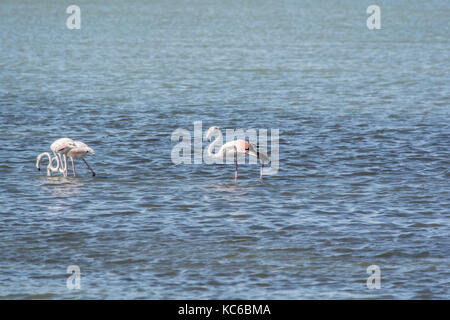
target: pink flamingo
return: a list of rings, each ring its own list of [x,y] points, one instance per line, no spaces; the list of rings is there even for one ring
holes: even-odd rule
[[[84,158],[86,155],[90,154],[94,154],[94,150],[86,145],[86,144],[80,141],[74,141],[75,147],[69,150],[67,154],[71,159],[72,163],[73,173],[74,176],[76,176],[75,170],[74,159],[82,159],[87,166],[90,171],[91,171],[93,177],[94,175],[95,177],[95,173]]]
[[[253,144],[241,139],[234,140],[222,145],[218,152],[214,153],[212,151],[214,147],[217,143],[222,138],[222,134],[219,128],[215,126],[209,128],[206,134],[206,138],[210,141],[212,136],[217,132],[218,134],[217,138],[209,145],[207,152],[209,157],[216,158],[222,158],[227,155],[228,152],[234,152],[235,164],[235,183],[237,182],[238,172],[237,156],[240,154],[246,154],[250,156],[254,156],[261,161],[260,177],[260,181],[262,181],[263,174],[264,162],[269,163],[270,161],[266,154],[256,151],[257,147]]]
[[[76,175],[74,161],[74,159],[82,159],[85,163],[91,172],[94,177],[95,173],[84,158],[88,154],[94,154],[94,150],[82,142],[80,141],[75,141],[69,138],[61,138],[52,143],[50,147],[56,157],[53,157],[47,152],[42,153],[37,157],[36,166],[39,171],[40,169],[40,162],[42,161],[43,157],[47,156],[49,160],[49,163],[47,167],[47,175],[51,176],[52,172],[59,172],[63,173],[66,178],[67,176],[67,155],[71,158],[74,177]],[[56,167],[53,167],[53,163],[56,159]],[[62,154],[63,160],[61,157]]]

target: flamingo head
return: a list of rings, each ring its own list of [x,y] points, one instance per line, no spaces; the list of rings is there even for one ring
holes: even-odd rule
[[[88,154],[95,154],[94,150],[92,148],[88,147],[87,147],[85,151],[87,155]]]
[[[214,127],[210,127],[206,133],[206,139],[210,141],[211,139],[211,138],[216,131],[220,130],[220,128],[216,126],[212,126]]]

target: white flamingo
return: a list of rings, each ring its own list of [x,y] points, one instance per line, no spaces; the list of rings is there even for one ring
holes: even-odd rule
[[[82,159],[85,163],[91,172],[94,177],[95,173],[84,158],[88,154],[93,154],[94,150],[81,141],[75,141],[69,138],[61,138],[52,143],[50,147],[56,157],[53,157],[47,152],[42,153],[37,157],[36,166],[39,171],[40,169],[40,162],[42,161],[43,157],[47,156],[49,160],[49,163],[47,167],[47,175],[51,176],[52,172],[59,172],[63,173],[66,178],[67,176],[67,155],[71,158],[74,177],[76,175],[74,161],[74,159]],[[53,167],[53,163],[56,159],[56,167]],[[62,154],[63,160],[61,157]]]
[[[80,141],[74,141],[75,145],[75,147],[69,150],[67,154],[67,156],[71,158],[73,171],[73,175],[76,176],[75,170],[74,159],[82,159],[87,166],[90,171],[91,171],[93,177],[94,175],[95,177],[95,173],[84,158],[86,155],[90,154],[94,154],[94,150],[86,145],[86,144]]]
[[[212,151],[214,147],[217,143],[222,138],[222,134],[219,128],[214,126],[209,128],[206,134],[206,138],[210,141],[212,136],[217,132],[218,134],[217,138],[210,144],[207,150],[208,156],[214,158],[222,158],[227,155],[228,152],[234,152],[235,162],[235,183],[237,182],[238,172],[237,156],[240,154],[246,154],[250,156],[254,156],[261,161],[260,177],[260,181],[262,181],[264,163],[269,163],[270,161],[266,154],[257,151],[257,147],[253,144],[241,139],[234,140],[222,145],[218,152],[214,153]]]

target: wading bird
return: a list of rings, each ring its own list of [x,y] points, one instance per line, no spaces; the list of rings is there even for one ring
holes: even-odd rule
[[[93,177],[94,175],[95,177],[95,173],[84,158],[86,155],[90,154],[94,154],[94,150],[86,145],[86,144],[80,141],[74,141],[74,142],[76,146],[68,151],[67,156],[71,158],[73,171],[73,175],[76,176],[75,170],[74,159],[82,159],[87,166],[90,171],[91,171]]]
[[[40,169],[40,162],[42,161],[43,157],[47,156],[49,160],[49,164],[47,167],[47,175],[51,176],[52,172],[58,172],[63,173],[64,176],[67,177],[67,157],[70,157],[72,161],[73,174],[76,176],[75,168],[74,159],[82,159],[85,163],[91,172],[94,177],[95,173],[84,158],[88,154],[94,154],[94,150],[81,141],[75,141],[69,138],[61,138],[52,143],[50,147],[56,157],[53,157],[47,152],[42,153],[37,157],[36,166],[39,171]],[[53,163],[56,159],[56,167],[53,166]]]
[[[235,160],[235,183],[237,182],[238,172],[237,156],[240,154],[246,154],[255,157],[261,161],[260,177],[260,181],[262,181],[263,173],[264,163],[269,163],[270,161],[266,154],[257,151],[257,147],[253,144],[241,139],[234,140],[222,145],[218,152],[214,153],[212,151],[217,142],[222,139],[222,134],[219,128],[215,126],[209,128],[206,134],[206,138],[210,141],[212,136],[218,133],[218,135],[214,141],[210,144],[207,150],[208,156],[212,158],[222,158],[227,155],[227,153],[233,152]]]

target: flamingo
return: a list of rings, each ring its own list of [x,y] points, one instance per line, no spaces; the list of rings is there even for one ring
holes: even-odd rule
[[[59,164],[58,168],[60,172],[64,174],[65,177],[67,177],[67,153],[72,149],[76,147],[75,141],[69,138],[60,138],[53,142],[51,146],[50,147],[53,152],[55,155],[59,160]],[[62,154],[64,158],[64,165],[61,158],[61,157]]]
[[[90,171],[91,171],[93,177],[94,175],[95,177],[95,173],[84,158],[87,154],[94,154],[94,150],[86,145],[86,144],[80,141],[74,141],[75,147],[71,149],[68,151],[67,156],[71,158],[73,170],[73,175],[76,176],[75,170],[74,159],[82,159],[87,166]]]
[[[88,154],[94,154],[94,150],[81,141],[75,141],[69,138],[60,138],[53,142],[50,147],[56,157],[53,157],[47,152],[42,153],[37,157],[36,166],[39,171],[40,169],[40,162],[42,161],[43,157],[47,156],[49,160],[49,163],[47,167],[47,175],[51,176],[52,172],[59,172],[63,173],[66,178],[67,176],[67,155],[71,158],[74,177],[76,175],[74,161],[74,159],[82,159],[85,163],[91,172],[94,177],[95,173],[84,158]],[[56,159],[56,167],[53,167],[53,163]],[[62,154],[63,160],[61,157]]]
[[[58,157],[52,157],[49,152],[45,152],[38,155],[37,159],[36,164],[37,169],[40,171],[40,163],[43,158],[43,157],[47,156],[49,160],[49,163],[47,167],[47,176],[51,176],[52,174],[52,172],[57,172],[59,169],[59,161]],[[53,167],[53,161],[56,160],[56,167]]]
[[[234,152],[235,162],[235,183],[237,183],[238,172],[238,168],[237,159],[238,154],[247,154],[255,157],[261,161],[260,177],[260,181],[262,181],[264,164],[265,162],[269,163],[270,161],[266,154],[256,151],[257,148],[255,144],[250,143],[247,141],[240,139],[228,142],[221,147],[218,152],[214,153],[212,151],[214,147],[217,143],[222,138],[222,134],[219,127],[215,126],[209,128],[206,134],[206,139],[210,141],[212,136],[217,132],[218,134],[217,138],[210,144],[207,150],[208,156],[214,158],[223,158],[223,156],[226,156],[227,152]]]

